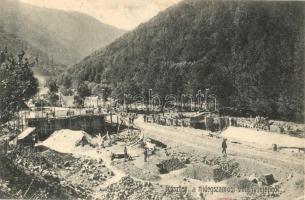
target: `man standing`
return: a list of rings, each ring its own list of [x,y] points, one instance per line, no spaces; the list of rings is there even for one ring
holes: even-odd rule
[[[125,163],[127,161],[128,157],[127,146],[125,146],[124,149],[124,153]]]
[[[148,162],[147,161],[148,152],[147,147],[144,147],[144,162]]]
[[[227,147],[226,141],[228,140],[224,138],[222,142],[222,153],[225,155],[227,155],[226,151]]]

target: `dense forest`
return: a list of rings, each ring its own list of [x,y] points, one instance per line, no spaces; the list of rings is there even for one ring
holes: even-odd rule
[[[194,94],[200,89],[209,88],[211,93],[215,94],[222,108],[237,108],[242,111],[249,110],[257,114],[279,119],[298,121],[303,121],[304,101],[304,2],[285,2],[203,1],[193,0],[182,2],[162,12],[146,23],[140,25],[135,30],[124,35],[105,48],[92,54],[76,65],[69,69],[68,73],[63,74],[58,80],[64,87],[76,86],[81,83],[87,83],[93,91],[96,87],[104,87],[111,90],[112,94],[121,97],[123,93],[147,95],[150,88],[161,96],[167,94]]]

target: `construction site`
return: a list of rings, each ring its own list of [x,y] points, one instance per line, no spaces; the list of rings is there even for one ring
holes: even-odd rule
[[[16,134],[5,134],[1,136],[0,189],[0,198],[28,199],[211,199],[304,199],[304,125],[278,121],[269,121],[266,127],[266,120],[255,118],[244,118],[221,116],[211,112],[184,112],[156,113],[119,112],[114,110],[110,112],[96,111],[85,109],[81,112],[75,109],[54,108],[38,111],[30,111],[26,114],[22,113],[15,130],[7,130],[7,132]],[[225,140],[226,145],[225,150],[223,144]]]

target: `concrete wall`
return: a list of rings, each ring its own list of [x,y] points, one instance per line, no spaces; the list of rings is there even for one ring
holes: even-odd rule
[[[103,115],[80,115],[78,116],[71,116],[56,118],[30,118],[26,119],[29,128],[30,127],[34,127],[36,128],[36,132],[38,135],[39,140],[45,139],[52,133],[57,130],[64,129],[79,130],[83,130],[90,134],[95,134],[100,132],[104,132],[105,124],[105,116]]]

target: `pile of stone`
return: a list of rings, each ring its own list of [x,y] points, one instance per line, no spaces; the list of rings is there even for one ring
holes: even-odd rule
[[[213,177],[215,181],[221,181],[230,177],[235,176],[240,176],[239,171],[240,173],[239,164],[239,163],[233,160],[229,160],[228,158],[224,157],[219,157],[221,156],[216,157],[212,156],[204,156],[202,161],[206,164],[212,166],[213,172]]]
[[[32,174],[36,176],[40,176],[46,179],[46,180],[58,182],[59,180],[58,176],[54,170],[53,165],[53,164],[43,157],[42,157],[37,153],[32,154],[26,153],[28,151],[24,151],[24,153],[19,154],[12,153],[10,154],[10,158],[15,164],[18,169],[26,171],[28,173]]]
[[[114,173],[108,169],[107,169],[102,160],[98,160],[100,161],[85,159],[87,160],[84,160],[79,171],[80,171],[80,176],[86,178],[94,185],[98,185],[98,183],[105,181],[110,177],[115,175],[114,174]]]
[[[73,163],[73,165],[79,164],[79,159],[72,156],[72,154],[67,154],[54,151],[50,149],[41,152],[41,156],[45,158],[47,161],[53,165],[53,167],[66,167],[67,163]]]
[[[261,186],[263,185],[267,185],[267,186],[271,185],[277,181],[274,178],[273,174],[268,174],[257,176],[254,174],[253,174],[249,177],[249,181],[250,181],[257,184]]]
[[[148,182],[135,181],[134,179],[129,176],[125,176],[127,177],[124,177],[117,183],[112,184],[102,191],[102,194],[101,199],[111,199],[115,200],[122,199],[140,199],[145,200],[158,199],[167,199],[171,200],[182,199],[192,199],[192,198],[187,192],[182,190],[178,191],[171,190],[165,189],[167,187],[163,187],[159,185],[153,185],[152,183]]]
[[[255,123],[255,118],[245,118],[239,117],[241,118],[236,118],[237,122],[237,126],[242,127],[249,128],[253,128],[253,127]]]
[[[195,162],[197,161],[196,156],[190,155],[184,152],[178,152],[172,151],[172,153],[171,153],[173,157],[175,157],[179,158],[179,160],[186,164],[190,164],[191,162]],[[168,155],[170,155],[169,151],[168,153],[167,151]]]
[[[177,158],[172,158],[170,159],[161,161],[158,165],[157,163],[158,168],[159,166],[159,170],[161,174],[168,173],[171,171],[172,171],[184,168],[186,167],[185,162],[186,161],[183,161]]]
[[[66,178],[62,179],[61,183],[66,186],[72,188],[77,191],[78,191],[79,189],[81,194],[85,193],[81,190],[87,191],[85,192],[88,193],[92,192],[93,188],[99,185],[104,182],[109,178],[115,174],[111,171],[104,165],[102,160],[96,161],[98,160],[90,159],[80,159],[77,163],[65,162],[64,167],[67,173]],[[79,187],[80,188],[75,188],[75,187]]]
[[[131,130],[133,131],[125,131],[117,135],[114,135],[116,141],[120,141],[128,144],[132,144],[136,141],[140,139],[140,131],[136,130]]]
[[[304,137],[305,135],[305,125],[303,124],[299,124],[291,122],[287,122],[281,121],[270,120],[270,122],[272,125],[270,127],[272,132],[275,132],[288,134],[294,136],[300,137]]]

